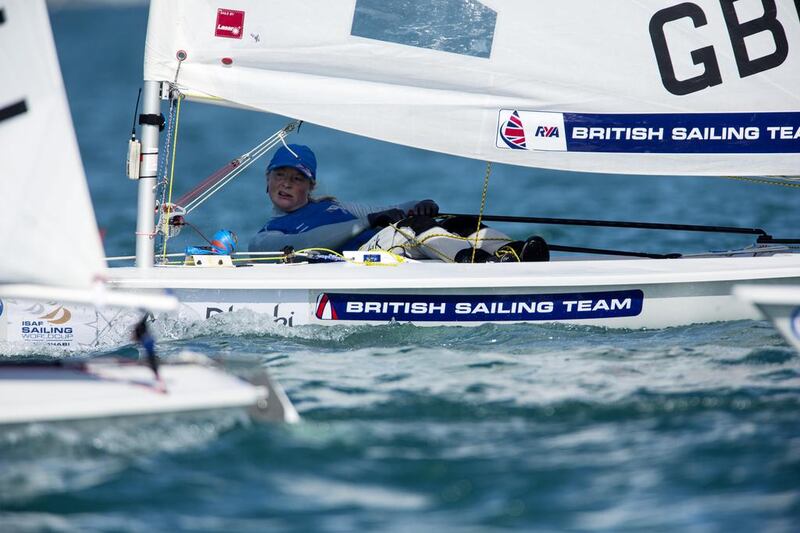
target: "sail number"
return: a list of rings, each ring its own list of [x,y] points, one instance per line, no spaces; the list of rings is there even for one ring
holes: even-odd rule
[[[775,0],[760,0],[763,6],[763,15],[752,20],[740,21],[734,4],[740,0],[720,0],[720,5],[740,77],[744,78],[780,66],[788,57],[788,42],[785,29],[778,16]],[[706,14],[700,6],[691,2],[685,2],[657,11],[650,20],[649,31],[662,81],[665,88],[674,95],[687,95],[722,83],[722,77],[716,52],[712,45],[690,51],[691,59],[695,65],[702,65],[704,71],[696,76],[684,79],[678,79],[668,43],[665,28],[671,23],[688,18],[696,29],[708,24]],[[770,38],[774,44],[774,51],[761,57],[751,58],[747,47],[746,38],[762,33]],[[800,18],[800,0],[795,0],[795,6]]]

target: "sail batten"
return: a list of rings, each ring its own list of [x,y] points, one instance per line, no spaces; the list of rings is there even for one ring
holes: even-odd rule
[[[754,0],[732,3],[704,0],[682,4],[661,0],[635,4],[623,10],[612,3],[572,0],[555,7],[546,3],[515,0],[480,2],[466,1],[449,15],[446,6],[460,2],[429,0],[427,11],[404,0],[383,3],[370,0],[310,0],[306,2],[236,0],[223,7],[211,1],[152,1],[145,58],[145,79],[172,82],[178,69],[177,50],[185,51],[188,57],[180,66],[177,85],[239,105],[292,117],[355,134],[451,154],[518,165],[608,173],[715,175],[793,175],[800,164],[800,95],[791,88],[800,86],[800,20],[794,0]],[[458,21],[478,39],[458,41],[447,22]],[[427,12],[431,18],[453,16],[453,20],[423,20]],[[444,27],[441,39],[429,33]]]

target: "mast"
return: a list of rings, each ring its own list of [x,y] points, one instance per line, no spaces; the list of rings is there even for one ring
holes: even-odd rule
[[[152,268],[154,263],[155,218],[154,219],[158,164],[159,140],[159,127],[155,121],[140,120],[142,151],[140,173],[138,183],[138,205],[136,235],[136,268]],[[145,81],[143,88],[143,102],[142,113],[143,117],[152,116],[160,116],[160,99],[159,94],[160,82],[154,81]]]

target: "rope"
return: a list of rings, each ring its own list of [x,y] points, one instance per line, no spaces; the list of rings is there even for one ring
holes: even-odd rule
[[[166,221],[162,224],[168,225],[171,215],[175,210],[173,206],[184,208],[180,214],[187,215],[202,204],[266,153],[280,143],[285,143],[284,139],[289,133],[298,130],[303,121],[292,121],[253,148],[203,180],[200,184],[177,200],[177,204],[172,203],[172,194],[174,182],[174,169],[177,150],[177,141],[181,101],[185,96],[178,92],[177,102],[174,113],[171,101],[170,120],[170,125],[165,146],[165,153],[163,165],[163,177],[160,184],[162,188],[161,205],[165,211],[160,214],[160,220]],[[162,259],[167,258],[167,244],[169,237],[169,231],[162,231]],[[167,174],[166,152],[171,149],[171,165]],[[189,202],[185,205],[181,205],[185,201]],[[173,127],[173,113],[175,118]],[[168,134],[174,132],[172,136]]]
[[[174,180],[174,169],[177,150],[177,143],[179,127],[179,123],[181,104],[183,98],[183,94],[178,94],[177,101],[177,107],[175,115],[175,124],[173,134],[171,160],[168,182],[168,189],[165,219],[168,221],[172,210],[172,195]],[[165,231],[163,239],[162,260],[166,261],[167,244],[169,237],[169,231]]]
[[[300,159],[299,155],[291,149],[285,141],[285,135],[280,135],[280,139],[283,145],[295,158]]]
[[[475,256],[478,245],[478,235],[481,228],[481,222],[485,206],[489,180],[491,172],[491,162],[487,161],[487,165],[484,182],[482,194],[481,204],[477,220],[477,224],[475,242],[473,246],[471,258],[471,263],[475,263]]]
[[[188,214],[207,200],[233,179],[239,175],[263,155],[280,143],[285,143],[284,138],[300,126],[301,121],[293,121],[260,143],[255,147],[210,176],[182,198],[194,198],[185,205],[185,213]],[[230,171],[226,173],[221,171],[230,167]]]
[[[349,259],[339,252],[326,248],[314,247],[316,248],[307,248],[294,252],[300,254],[312,251],[318,251],[325,252],[340,258],[349,263],[354,264],[365,264],[371,266],[397,266],[393,264],[377,263],[368,261],[362,262]],[[406,258],[387,250],[373,250],[376,251],[381,251],[389,254],[399,263],[405,262]]]
[[[167,131],[165,137],[164,149],[159,153],[159,175],[158,186],[160,190],[159,212],[166,202],[167,180],[167,171],[169,155],[171,149],[176,113],[176,98],[170,98]],[[164,234],[159,235],[162,252],[162,258],[166,253],[166,244]],[[160,212],[159,224],[163,215]],[[178,89],[171,88],[171,92]],[[160,233],[156,227],[156,234]]]
[[[397,255],[390,250],[397,248],[404,252],[413,248],[423,246],[431,251],[445,261],[451,261],[451,259],[433,246],[427,243],[428,240],[439,237],[443,237],[455,240],[458,240],[470,243],[471,239],[462,236],[449,233],[434,234],[428,235],[421,239],[404,231],[395,225],[390,225],[393,229],[407,240],[405,243],[392,246],[389,250],[383,249],[373,249],[377,251],[385,251],[393,255]],[[500,241],[507,243],[512,241],[506,238],[494,237],[492,238],[484,238],[476,239],[475,244],[480,240],[481,242]],[[510,252],[500,248],[496,254],[504,255]],[[511,249],[511,253],[516,257],[519,256]],[[473,263],[474,261],[474,250],[473,252]]]
[[[765,179],[754,178],[750,178],[738,176],[723,176],[723,178],[741,181],[758,184],[767,185],[780,186],[792,188],[800,188],[800,183],[792,183],[781,181],[776,181]],[[783,177],[783,179],[796,180],[799,178],[788,177]]]

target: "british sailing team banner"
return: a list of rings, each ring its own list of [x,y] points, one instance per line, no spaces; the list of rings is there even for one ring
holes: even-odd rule
[[[497,147],[520,150],[592,152],[671,153],[800,153],[800,112],[748,113],[644,114],[590,114],[545,112],[514,110],[500,110]]]
[[[606,318],[638,316],[642,310],[644,296],[642,290],[572,293],[500,295],[496,294],[476,295],[408,295],[345,293],[322,293],[316,298],[315,317],[321,320],[371,321],[456,322],[487,321],[549,321]]]

